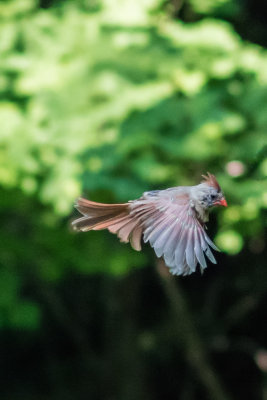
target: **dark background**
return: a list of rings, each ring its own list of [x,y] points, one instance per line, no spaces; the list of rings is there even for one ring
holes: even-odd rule
[[[266,243],[267,173],[267,87],[267,19],[264,2],[231,0],[143,1],[57,1],[0,1],[0,330],[1,400],[99,399],[103,400],[162,399],[267,400]],[[69,222],[78,214],[72,209],[75,198],[82,194],[95,201],[120,202],[139,197],[144,191],[172,186],[197,184],[206,170],[216,174],[229,204],[228,208],[213,210],[208,233],[223,251],[215,255],[219,264],[209,266],[202,276],[199,272],[187,277],[172,277],[147,244],[139,254],[107,232],[72,233]]]

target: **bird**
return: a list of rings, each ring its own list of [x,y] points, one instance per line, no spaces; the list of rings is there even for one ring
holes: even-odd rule
[[[227,202],[215,175],[209,173],[202,175],[203,179],[197,186],[179,186],[161,190],[155,190],[144,192],[142,196],[135,200],[130,200],[126,203],[114,204],[108,204],[96,202],[82,198],[77,199],[75,207],[83,215],[71,223],[75,230],[86,232],[92,230],[101,230],[106,229],[117,235],[121,242],[130,243],[133,249],[140,251],[142,237],[144,242],[148,242],[154,250],[157,257],[163,257],[166,265],[173,275],[189,275],[196,271],[198,265],[202,273],[207,266],[206,258],[216,265],[215,257],[210,249],[220,251],[206,233],[206,224],[209,219],[209,210],[214,206],[222,206],[227,207]]]

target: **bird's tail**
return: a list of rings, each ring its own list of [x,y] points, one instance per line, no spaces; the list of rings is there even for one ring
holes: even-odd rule
[[[76,203],[75,206],[83,216],[73,221],[71,226],[76,230],[85,232],[91,230],[98,230],[107,229],[118,236],[122,242],[130,242],[132,246],[135,250],[141,250],[141,238],[143,230],[140,224],[140,220],[130,213],[131,211],[129,203],[115,204],[107,204],[95,202],[83,198],[79,198]]]

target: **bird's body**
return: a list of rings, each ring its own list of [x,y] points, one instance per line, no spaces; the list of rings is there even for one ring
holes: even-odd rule
[[[137,251],[141,250],[141,238],[150,243],[158,257],[163,256],[166,264],[172,273],[178,275],[188,275],[195,271],[199,262],[201,270],[206,268],[206,255],[213,263],[217,263],[209,247],[218,250],[206,234],[204,225],[208,220],[209,208],[215,205],[227,205],[219,186],[214,175],[207,174],[205,181],[195,186],[180,186],[164,190],[158,190],[146,192],[138,199],[120,204],[108,204],[98,203],[81,198],[77,202],[76,207],[83,216],[73,222],[74,229],[83,231],[107,229],[118,236],[122,242],[130,242],[133,248]]]

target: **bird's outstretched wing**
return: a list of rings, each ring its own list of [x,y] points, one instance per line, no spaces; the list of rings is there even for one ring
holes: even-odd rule
[[[139,219],[143,229],[143,234],[144,242],[149,242],[158,257],[163,256],[166,264],[174,275],[187,275],[193,273],[196,269],[198,262],[202,271],[207,267],[205,256],[209,258],[211,262],[217,263],[209,247],[218,250],[217,248],[206,234],[204,226],[198,218],[195,210],[191,207],[188,195],[177,195],[172,196],[171,193],[161,196],[149,196],[149,192],[147,197],[134,202],[132,214]]]

